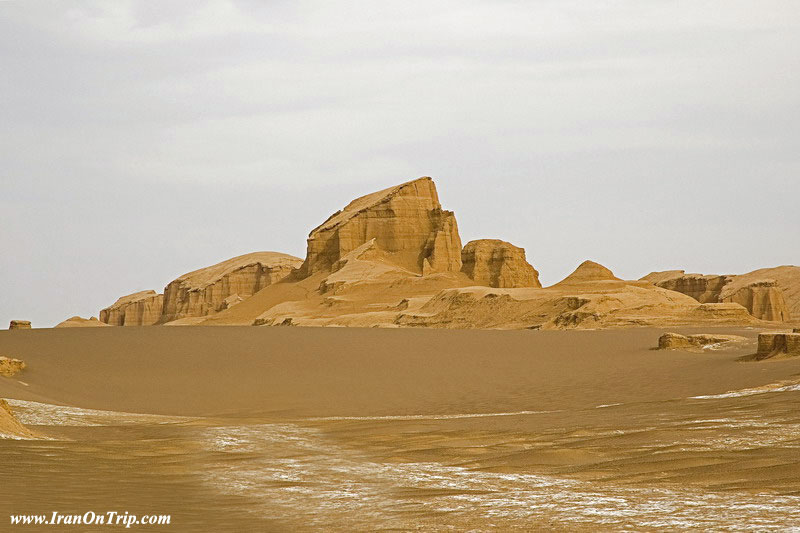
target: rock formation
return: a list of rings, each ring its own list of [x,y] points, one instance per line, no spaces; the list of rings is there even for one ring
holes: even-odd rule
[[[26,320],[10,320],[9,330],[22,329],[31,329],[31,322]]]
[[[582,263],[568,276],[556,285],[569,285],[577,283],[581,283],[601,281],[621,281],[615,276],[611,270],[593,261],[587,260]]]
[[[119,298],[113,305],[100,311],[100,321],[107,324],[117,326],[145,326],[157,323],[162,313],[164,298],[163,294],[158,294],[153,290],[145,290]]]
[[[330,217],[321,225],[310,232],[307,244],[307,255],[299,273],[300,279],[316,273],[329,271],[335,263],[360,246],[374,238],[376,248],[384,252],[391,262],[409,271],[426,275],[441,272],[458,272],[461,268],[461,243],[454,214],[441,208],[435,185],[430,177],[424,177],[409,182],[358,198]]]
[[[776,269],[764,269],[743,275],[716,275],[686,274],[681,270],[654,272],[641,279],[661,287],[688,295],[702,303],[738,303],[745,307],[751,315],[762,320],[783,322],[791,319],[790,307],[784,297],[784,293],[778,281],[764,277]],[[784,284],[791,290],[794,286],[791,281],[793,272],[788,271]],[[800,268],[797,273],[798,298],[800,301]],[[779,267],[779,269],[789,269],[797,267]]]
[[[682,349],[687,350],[697,349],[701,350],[705,348],[713,347],[718,345],[727,344],[734,342],[743,342],[747,340],[745,337],[730,335],[706,334],[696,334],[686,336],[674,333],[665,333],[659,338],[658,349]]]
[[[0,437],[25,438],[34,438],[36,435],[19,422],[14,415],[6,400],[0,398]]]
[[[524,249],[500,240],[483,239],[471,241],[467,243],[461,253],[462,265],[461,271],[463,272],[478,284],[499,288],[534,287],[541,287],[538,278],[538,272],[527,262]]]
[[[169,283],[165,289],[163,307],[159,321],[166,322],[188,317],[200,317],[209,315],[230,307],[254,294],[264,288],[284,278],[303,263],[301,259],[286,254],[274,252],[255,252],[233,258],[214,265],[188,273]]]
[[[11,377],[17,374],[26,368],[26,364],[22,361],[18,359],[9,358],[4,356],[0,356],[0,376]]]
[[[774,357],[787,356],[800,356],[800,333],[778,333],[768,332],[766,333],[760,333],[758,337],[758,350],[755,358],[758,360]]]
[[[95,317],[90,317],[88,320],[79,316],[74,316],[54,326],[57,328],[91,327],[107,327],[110,325],[100,321]]]

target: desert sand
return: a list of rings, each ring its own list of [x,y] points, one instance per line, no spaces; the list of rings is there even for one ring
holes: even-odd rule
[[[634,328],[599,331],[507,331],[418,329],[199,327],[187,328],[74,328],[0,333],[0,350],[29,364],[21,375],[0,379],[0,397],[8,398],[19,420],[50,440],[0,440],[7,497],[0,501],[1,511],[91,508],[173,513],[176,530],[259,531],[369,531],[377,529],[610,530],[719,529],[748,523],[766,529],[800,525],[800,465],[795,454],[800,423],[796,407],[800,397],[800,357],[742,362],[757,351],[758,328]],[[668,332],[737,340],[697,350],[656,350],[660,336]]]

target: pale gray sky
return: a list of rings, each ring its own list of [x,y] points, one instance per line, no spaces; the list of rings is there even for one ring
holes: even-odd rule
[[[712,273],[733,273],[800,261],[800,2],[719,0],[364,2],[102,0],[0,1],[0,328],[16,317],[46,327],[74,314],[93,315],[121,295],[148,288],[159,289],[180,274],[246,252],[269,249],[303,256],[308,231],[356,196],[424,175],[435,177],[444,207],[455,211],[463,239],[500,238],[524,247],[545,284],[559,280],[587,257],[600,262],[627,279],[670,267]]]

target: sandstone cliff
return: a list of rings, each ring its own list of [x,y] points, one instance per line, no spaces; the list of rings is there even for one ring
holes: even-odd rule
[[[385,253],[389,261],[409,271],[426,275],[438,272],[458,272],[461,268],[461,243],[454,214],[441,208],[436,188],[431,178],[424,177],[356,199],[342,210],[335,213],[322,224],[310,232],[307,244],[307,255],[299,273],[299,278],[307,277],[321,271],[329,271],[335,263],[357,248],[373,239],[375,247]]]
[[[144,326],[156,324],[160,317],[164,299],[162,294],[158,294],[153,290],[145,290],[121,297],[111,306],[100,311],[100,321],[110,325],[119,326]]]
[[[462,265],[461,271],[478,284],[499,288],[532,287],[541,287],[538,277],[538,272],[527,261],[524,249],[500,240],[484,239],[471,241],[467,243],[461,253]]]
[[[800,306],[800,268],[794,278],[792,269],[798,267],[780,267],[776,269],[765,269],[742,275],[715,275],[687,274],[681,270],[651,273],[641,279],[661,287],[688,295],[702,303],[736,303],[745,307],[751,315],[763,320],[784,322],[790,320],[791,316],[790,306],[784,296],[784,289],[776,279],[769,279],[770,274],[782,273],[783,285],[792,294],[793,289],[797,291],[798,306]]]
[[[275,252],[255,252],[233,258],[211,266],[188,273],[169,283],[165,289],[163,307],[160,317],[161,323],[188,317],[200,317],[209,315],[231,307],[266,287],[284,278],[302,264],[302,260],[287,254]]]

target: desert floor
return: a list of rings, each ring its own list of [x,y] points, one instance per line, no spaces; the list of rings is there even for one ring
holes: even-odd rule
[[[147,530],[208,531],[536,530],[684,530],[782,530],[800,526],[800,358],[746,363],[737,359],[754,352],[757,330],[736,328],[674,328],[669,331],[733,333],[752,339],[746,345],[700,353],[653,350],[662,329],[586,331],[510,331],[264,327],[142,327],[0,331],[0,354],[23,359],[29,367],[15,378],[0,378],[0,397],[7,398],[21,421],[47,438],[35,440],[0,439],[2,497],[0,514],[103,511],[172,515],[172,526],[152,526]]]

